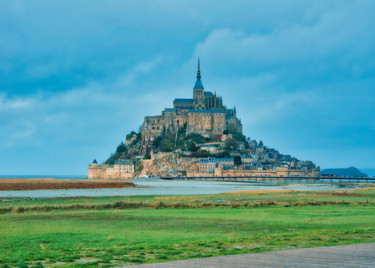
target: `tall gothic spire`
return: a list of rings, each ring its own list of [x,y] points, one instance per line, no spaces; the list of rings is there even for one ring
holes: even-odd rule
[[[200,58],[198,55],[198,64],[197,75],[197,79],[195,84],[194,89],[204,89],[203,85],[201,81],[201,77],[200,64]]]
[[[200,58],[198,55],[198,64],[197,75],[197,79],[201,79],[200,66]]]

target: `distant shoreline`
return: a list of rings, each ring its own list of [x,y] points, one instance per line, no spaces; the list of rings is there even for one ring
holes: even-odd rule
[[[13,178],[9,179],[0,179],[0,190],[6,191],[19,190],[31,190],[54,189],[84,189],[107,188],[116,188],[137,187],[132,182],[128,182],[116,180],[63,180],[47,178],[35,179],[26,179]]]

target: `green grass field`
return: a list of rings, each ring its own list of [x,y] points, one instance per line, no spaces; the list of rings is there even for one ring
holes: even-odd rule
[[[18,199],[0,203],[0,267],[12,266],[25,267],[43,267],[64,266],[75,267],[114,266],[223,255],[307,247],[358,243],[375,241],[375,189],[363,189],[354,191],[330,192],[249,192],[215,195],[193,196],[169,196],[86,198],[35,200],[26,200]]]

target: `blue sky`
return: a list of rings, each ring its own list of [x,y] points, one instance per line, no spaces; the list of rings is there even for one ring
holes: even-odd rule
[[[313,161],[322,167],[344,167],[375,168],[375,33],[374,1],[119,1],[29,1],[5,0],[0,2],[0,174],[86,174],[88,163],[95,158],[100,162],[105,160],[130,131],[139,129],[145,115],[159,114],[164,107],[171,107],[174,97],[191,97],[195,80],[197,53],[201,55],[202,82],[207,90],[216,91],[230,108],[236,105],[238,114],[242,121],[245,134],[277,149],[282,153]]]

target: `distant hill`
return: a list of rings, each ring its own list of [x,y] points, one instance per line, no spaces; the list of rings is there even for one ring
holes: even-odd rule
[[[321,175],[327,174],[331,174],[344,177],[364,177],[362,176],[368,177],[368,175],[358,170],[358,169],[354,167],[350,167],[348,168],[339,168],[325,169],[321,171]]]
[[[373,168],[361,168],[362,171],[366,173],[369,177],[375,177],[375,169]]]

